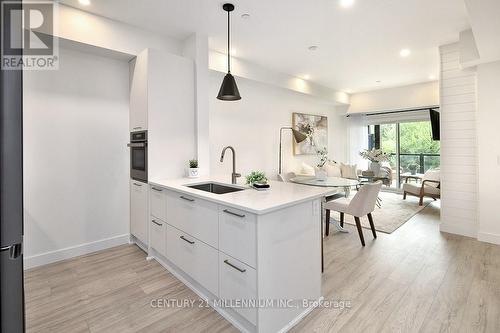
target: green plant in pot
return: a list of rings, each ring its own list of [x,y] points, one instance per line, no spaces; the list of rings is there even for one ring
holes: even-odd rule
[[[408,169],[409,169],[411,174],[414,175],[415,175],[417,170],[419,167],[419,165],[415,163],[411,163],[408,165]]]
[[[246,183],[250,185],[257,184],[255,183],[262,184],[267,184],[268,180],[264,172],[258,171],[252,171],[251,173],[246,176]]]
[[[190,160],[189,161],[189,166],[188,177],[191,178],[195,178],[199,177],[198,159],[192,159]]]

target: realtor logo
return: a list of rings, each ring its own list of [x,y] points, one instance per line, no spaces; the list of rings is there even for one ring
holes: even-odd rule
[[[1,68],[4,70],[14,70],[18,69],[29,70],[51,70],[58,69],[58,40],[54,35],[56,24],[56,15],[57,3],[50,1],[3,1],[1,8],[2,34],[1,35]]]

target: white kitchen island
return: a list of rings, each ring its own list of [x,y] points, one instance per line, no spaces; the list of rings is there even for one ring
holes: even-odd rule
[[[154,258],[238,328],[242,331],[255,332],[283,332],[288,330],[312,310],[321,298],[321,199],[334,193],[331,189],[277,182],[270,182],[272,188],[264,192],[241,186],[244,190],[222,194],[211,193],[185,186],[210,182],[229,185],[228,178],[182,179],[150,181],[150,234],[149,257]]]

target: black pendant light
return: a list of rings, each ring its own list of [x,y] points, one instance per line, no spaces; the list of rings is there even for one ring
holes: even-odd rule
[[[218,94],[217,99],[221,100],[228,101],[240,100],[241,98],[236,82],[230,71],[230,12],[234,10],[234,5],[230,3],[224,3],[223,8],[228,14],[228,45],[227,49],[228,65],[228,72],[224,78],[222,83]]]

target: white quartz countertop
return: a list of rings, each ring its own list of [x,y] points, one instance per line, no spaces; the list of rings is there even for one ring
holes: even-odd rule
[[[326,188],[274,181],[270,181],[271,188],[265,191],[258,191],[248,186],[241,183],[244,179],[238,179],[239,183],[237,186],[244,187],[246,190],[223,194],[216,194],[184,186],[209,182],[213,182],[224,185],[231,185],[230,176],[224,177],[204,177],[193,179],[187,178],[155,180],[150,180],[149,184],[178,192],[195,197],[249,212],[257,214],[264,214],[303,202],[322,197],[332,195],[338,191],[334,188]]]

